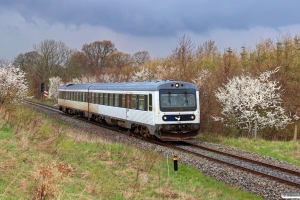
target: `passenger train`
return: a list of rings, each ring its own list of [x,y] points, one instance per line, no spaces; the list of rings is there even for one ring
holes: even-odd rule
[[[146,137],[155,138],[164,141],[173,141],[194,140],[198,133],[200,126],[200,106],[199,91],[196,85],[187,82],[175,81],[171,80],[169,81],[147,82],[113,83],[74,84],[59,86],[58,105],[60,110],[66,113],[79,115],[95,121],[111,125],[115,125],[129,129]]]

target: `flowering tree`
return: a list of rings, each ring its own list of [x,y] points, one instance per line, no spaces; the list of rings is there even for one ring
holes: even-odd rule
[[[11,64],[8,64],[0,63],[0,105],[2,105],[6,103],[14,102],[19,102],[23,100],[26,96],[27,91],[28,87],[26,82],[25,79],[25,74],[20,68],[16,67]]]
[[[53,98],[56,99],[58,95],[58,87],[63,84],[61,78],[59,77],[53,77],[49,78],[49,98]]]
[[[262,73],[258,78],[253,78],[248,75],[243,75],[240,77],[234,77],[226,84],[215,92],[215,96],[222,106],[222,115],[225,117],[213,117],[216,121],[220,121],[227,125],[236,126],[238,130],[246,130],[250,131],[256,121],[259,129],[262,129],[266,127],[271,127],[282,128],[291,123],[291,119],[284,114],[285,110],[280,106],[281,102],[281,88],[276,81],[269,81],[270,76],[278,71],[279,67],[278,66],[275,70]]]
[[[193,79],[192,82],[197,85],[198,88],[201,89],[205,87],[205,82],[211,74],[208,70],[204,69],[204,70],[199,71],[196,76],[198,78]]]
[[[138,81],[150,81],[154,80],[155,75],[153,71],[149,70],[148,68],[142,67],[141,70],[134,71],[131,75],[131,81],[137,82]]]

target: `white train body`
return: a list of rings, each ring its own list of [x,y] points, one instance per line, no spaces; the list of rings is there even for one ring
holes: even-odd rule
[[[143,82],[121,83],[106,83],[84,84],[78,84],[64,85],[59,87],[59,96],[58,101],[59,109],[70,114],[76,114],[104,123],[112,124],[131,129],[147,137],[156,137],[164,141],[170,141],[191,140],[195,139],[200,127],[200,117],[199,90],[195,85],[190,83],[177,81],[162,81],[158,82]]]

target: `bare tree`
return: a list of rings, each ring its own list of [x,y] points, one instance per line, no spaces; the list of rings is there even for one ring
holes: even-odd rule
[[[146,51],[140,51],[136,52],[135,54],[133,54],[132,58],[137,66],[139,66],[145,63],[146,62],[150,61],[151,58],[149,53]]]
[[[34,45],[34,50],[38,53],[39,57],[38,70],[37,77],[41,82],[45,82],[48,86],[49,78],[51,77],[60,75],[63,69],[65,69],[70,63],[71,59],[74,55],[75,51],[69,48],[62,42],[58,42],[54,40],[44,40],[38,45]]]
[[[82,51],[83,53],[87,58],[88,63],[87,63],[89,70],[91,74],[95,74],[104,73],[107,69],[107,63],[106,63],[108,56],[117,51],[114,44],[110,41],[105,40],[103,41],[96,41],[90,44],[84,44],[82,47]]]
[[[36,98],[39,97],[40,93],[39,89],[40,85],[40,81],[38,73],[39,62],[40,58],[39,54],[35,51],[31,51],[23,54],[19,54],[15,59],[13,62],[13,65],[16,66],[20,67],[21,70],[25,72],[25,78],[27,81],[28,85],[28,89],[29,95],[32,95],[36,97]]]
[[[193,42],[191,40],[189,36],[184,35],[178,39],[178,45],[173,51],[172,56],[171,54],[171,59],[174,65],[179,68],[180,76],[181,80],[185,81],[189,81],[194,73],[194,68],[195,70],[194,63],[194,50],[195,46]]]

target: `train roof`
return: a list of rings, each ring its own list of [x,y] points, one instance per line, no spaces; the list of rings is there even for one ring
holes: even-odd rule
[[[179,81],[173,81],[168,81],[146,82],[134,82],[112,83],[102,83],[80,84],[72,84],[59,86],[59,90],[108,90],[129,91],[156,91],[162,89],[169,89],[174,88],[177,83],[179,84],[179,89],[193,89],[198,90],[197,86],[191,83]]]

